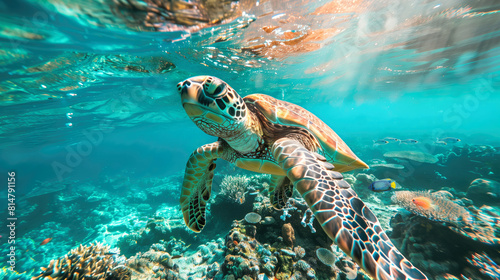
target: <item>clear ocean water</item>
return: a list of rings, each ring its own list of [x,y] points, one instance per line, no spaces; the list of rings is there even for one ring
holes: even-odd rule
[[[301,106],[329,125],[370,169],[358,169],[344,173],[344,179],[373,212],[396,248],[429,279],[500,279],[500,5],[499,1],[301,0],[184,1],[180,0],[0,0],[0,212],[4,225],[0,229],[0,279],[65,279],[77,273],[91,279],[376,279],[362,264],[341,251],[310,216],[301,194],[295,192],[283,211],[272,208],[267,189],[272,183],[271,176],[244,170],[221,159],[217,160],[206,228],[198,234],[186,228],[179,203],[186,164],[194,149],[218,139],[201,131],[186,114],[176,84],[193,76],[206,75],[222,79],[241,96],[260,93]],[[397,188],[375,192],[369,186],[386,178],[395,182]],[[75,251],[81,245],[99,249],[87,254]],[[97,259],[77,268],[74,262],[92,260],[93,253]],[[252,220],[251,212],[257,213],[260,221]],[[414,279],[396,275],[388,279]]]

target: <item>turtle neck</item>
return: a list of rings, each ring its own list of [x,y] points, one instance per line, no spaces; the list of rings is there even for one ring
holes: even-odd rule
[[[247,117],[240,127],[240,129],[233,136],[224,138],[225,141],[234,149],[242,154],[245,154],[250,152],[255,151],[262,141],[262,131],[260,128],[257,118],[248,112],[246,113]]]

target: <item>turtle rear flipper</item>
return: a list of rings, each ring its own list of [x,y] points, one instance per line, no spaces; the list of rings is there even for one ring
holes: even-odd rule
[[[383,230],[376,217],[360,199],[338,172],[331,171],[324,167],[321,161],[314,157],[313,153],[294,140],[284,138],[276,141],[272,148],[273,156],[280,166],[287,172],[287,176],[305,200],[325,232],[342,250],[348,254],[366,271],[375,279],[422,280],[427,279],[425,275],[410,263],[394,246]]]
[[[214,174],[215,165],[214,161],[219,157],[222,152],[222,145],[218,142],[205,145],[197,149],[190,157],[187,163],[185,173],[180,199],[180,203],[185,223],[190,229],[196,232],[200,232],[206,224],[206,206],[210,198],[211,192],[212,182]]]

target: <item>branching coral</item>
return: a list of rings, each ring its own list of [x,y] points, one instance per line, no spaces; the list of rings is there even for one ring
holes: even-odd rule
[[[433,194],[428,192],[397,191],[392,197],[392,201],[396,203],[415,214],[428,218],[428,219],[443,222],[450,223],[458,226],[462,224],[468,224],[470,220],[469,212],[463,207],[447,199],[442,196]],[[424,198],[431,202],[429,207],[423,207],[418,205],[412,201],[416,198]]]
[[[160,244],[151,247],[149,251],[143,253],[139,253],[128,259],[114,252],[110,252],[110,247],[96,243],[88,246],[80,246],[59,259],[52,260],[47,268],[42,267],[40,275],[32,278],[32,280],[40,280],[44,279],[59,280],[73,279],[98,280],[120,280],[143,279],[165,279],[174,280],[179,279],[178,272],[178,268],[172,260],[173,258],[167,252],[156,249],[166,249]],[[149,277],[154,274],[154,277]]]
[[[248,185],[249,180],[246,176],[238,175],[234,176],[230,175],[226,175],[223,179],[220,185],[220,191],[219,195],[227,198],[232,201],[238,202],[241,204],[243,204],[245,200],[245,195],[246,189]]]
[[[11,280],[27,280],[31,279],[29,276],[29,274],[25,272],[21,273],[16,272],[18,271],[13,271],[9,268],[5,267],[1,269],[0,270],[0,279]]]
[[[315,233],[316,231],[313,225],[314,219],[315,217],[313,213],[310,209],[307,209],[303,215],[303,217],[301,221],[301,225],[304,227],[309,226],[311,233]],[[305,220],[310,219],[307,221]]]
[[[310,230],[311,228],[311,233],[315,233],[316,231],[313,225],[314,219],[315,217],[312,212],[309,208],[305,203],[305,201],[301,198],[297,199],[293,198],[290,198],[283,209],[283,214],[279,217],[284,221],[286,221],[286,219],[292,216],[289,212],[295,211],[303,213],[301,224],[304,227],[309,226]],[[301,211],[296,211],[299,210]]]
[[[70,279],[87,279],[91,280],[104,279],[116,279],[125,280],[130,279],[131,272],[127,270],[113,270],[116,264],[112,253],[109,253],[109,246],[104,246],[98,243],[87,246],[80,245],[78,248],[72,250],[66,255],[58,259],[52,260],[47,268],[41,267],[42,271],[40,275],[32,278],[33,280],[46,278],[55,280]]]

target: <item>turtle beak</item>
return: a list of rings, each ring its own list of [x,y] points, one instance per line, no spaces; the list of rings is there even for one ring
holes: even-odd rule
[[[196,83],[192,83],[189,79],[184,81],[177,84],[177,88],[181,96],[181,101],[184,108],[189,117],[197,117],[203,115],[204,111],[200,107],[199,100],[202,89],[200,85]]]
[[[178,90],[181,95],[182,103],[190,103],[197,104],[201,93],[202,89],[200,85],[196,83],[192,83],[189,79],[184,81],[177,84],[177,88]]]
[[[185,94],[186,93],[188,88],[191,86],[191,83],[188,78],[187,80],[185,80],[177,84],[177,88],[178,90],[181,94]]]

